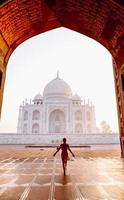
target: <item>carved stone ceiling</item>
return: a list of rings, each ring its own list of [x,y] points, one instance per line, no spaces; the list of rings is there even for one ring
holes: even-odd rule
[[[61,26],[66,27],[79,32],[93,38],[102,44],[111,52],[114,57],[118,57],[124,53],[124,5],[123,0],[84,0],[23,0],[0,0],[0,42],[1,50],[0,48],[1,56],[1,62],[6,63],[10,55],[15,48],[21,43],[25,40],[33,36],[38,34]]]

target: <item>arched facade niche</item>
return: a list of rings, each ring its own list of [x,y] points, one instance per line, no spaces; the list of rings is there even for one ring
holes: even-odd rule
[[[76,124],[75,127],[75,132],[78,133],[82,133],[83,131],[82,124]]]
[[[80,111],[76,111],[75,114],[75,119],[78,120],[82,120],[82,112]]]
[[[23,133],[26,134],[27,132],[27,124],[24,124],[23,129]]]
[[[66,129],[65,114],[64,112],[58,109],[57,109],[53,111],[52,111],[49,116],[49,133],[64,133]]]
[[[39,133],[40,132],[40,128],[38,123],[36,123],[32,125],[32,133]]]
[[[91,125],[89,123],[87,126],[87,132],[90,133],[91,133]]]
[[[28,111],[25,111],[24,114],[24,119],[25,121],[28,120]]]
[[[35,110],[33,111],[32,120],[40,120],[40,112],[38,110]]]
[[[87,112],[87,120],[90,121],[91,119],[91,114],[88,110]]]

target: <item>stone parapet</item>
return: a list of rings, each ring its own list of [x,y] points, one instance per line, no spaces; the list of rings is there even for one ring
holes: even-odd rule
[[[0,144],[32,144],[49,145],[59,144],[61,143],[63,138],[65,137],[67,138],[67,142],[71,145],[77,145],[94,144],[117,144],[120,142],[119,139],[119,134],[79,134],[75,136],[75,135],[70,134],[66,135],[60,134],[59,135],[55,134],[50,135],[46,134],[21,134],[7,133],[9,134],[2,133],[4,134],[0,134]]]

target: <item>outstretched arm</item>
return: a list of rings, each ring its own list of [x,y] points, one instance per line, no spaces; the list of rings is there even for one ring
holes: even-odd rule
[[[58,147],[57,150],[53,155],[54,157],[56,155],[61,148],[62,147]]]
[[[75,157],[74,153],[72,152],[69,146],[68,145],[68,150],[69,150],[73,157]]]

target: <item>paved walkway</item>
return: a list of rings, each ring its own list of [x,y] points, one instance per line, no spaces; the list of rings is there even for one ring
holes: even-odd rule
[[[54,159],[52,156],[56,148],[44,149],[32,149],[20,147],[7,148],[0,147],[0,200],[124,200],[124,160],[120,158],[120,150],[115,148],[115,149],[110,148],[110,150],[106,149],[101,150],[97,148],[93,151],[92,149],[72,149],[76,156],[74,160],[71,156],[68,162],[67,176],[63,176],[62,166],[61,164],[60,155],[57,155]]]

